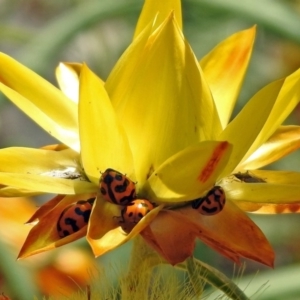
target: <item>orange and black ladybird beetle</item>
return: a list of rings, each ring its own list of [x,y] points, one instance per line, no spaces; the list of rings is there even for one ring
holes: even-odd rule
[[[62,238],[67,236],[78,231],[82,228],[87,225],[95,198],[92,198],[87,200],[81,200],[77,202],[70,205],[63,210],[59,218],[57,223],[57,227],[58,235]]]
[[[192,201],[192,208],[196,209],[198,210],[200,214],[207,215],[213,215],[219,213],[223,208],[225,204],[226,200],[226,198],[224,190],[219,186],[214,186],[205,196]]]
[[[148,213],[154,208],[154,205],[149,201],[145,199],[138,199],[133,201],[132,200],[132,205],[124,207],[121,212],[121,219],[119,222],[121,225],[122,229],[126,232],[130,232],[135,225]]]
[[[125,175],[113,169],[109,168],[102,174],[99,182],[100,192],[105,200],[115,204],[127,206],[125,205],[131,205],[131,203],[136,197],[135,183],[131,180]]]

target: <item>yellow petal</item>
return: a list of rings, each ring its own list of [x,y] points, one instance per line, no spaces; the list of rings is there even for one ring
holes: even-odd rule
[[[253,175],[262,179],[266,182],[276,184],[298,185],[300,184],[300,172],[289,171],[273,170],[252,170],[248,172],[251,175]]]
[[[104,172],[108,168],[112,168],[128,175],[133,180],[135,179],[134,172],[134,167],[132,155],[126,135],[124,130],[117,118],[108,96],[100,79],[83,64],[80,80],[80,91],[79,118],[81,149],[82,162],[85,172],[91,181],[97,184],[99,182],[100,172]]]
[[[1,65],[0,74],[0,90],[16,105],[25,113],[36,122],[51,135],[70,147],[74,149],[78,150],[78,137],[77,106],[65,96],[55,87],[32,71],[11,58],[4,54],[0,53],[0,61]]]
[[[124,54],[110,75],[105,86],[123,126],[126,130],[136,163],[137,169],[137,179],[142,185],[151,172],[155,169],[165,160],[172,155],[190,145],[205,139],[211,139],[220,132],[220,125],[216,109],[208,87],[204,79],[195,57],[177,25],[173,14],[146,40],[149,33],[145,30]],[[148,146],[154,144],[154,148]]]
[[[168,212],[180,221],[182,218],[182,222],[190,222],[190,226],[185,229],[196,233],[199,239],[220,253],[237,262],[239,262],[239,257],[245,257],[267,265],[272,267],[274,263],[274,253],[264,234],[261,231],[246,214],[239,209],[232,201],[227,201],[226,204],[221,212],[213,216],[205,216],[198,213],[195,209],[188,207]]]
[[[149,212],[146,216],[142,218],[139,222],[132,230],[129,234],[125,234],[122,230],[118,223],[117,227],[115,227],[116,222],[115,222],[109,226],[103,227],[102,226],[102,221],[98,221],[94,220],[94,229],[91,221],[90,224],[87,239],[96,257],[99,256],[120,246],[133,238],[146,228],[153,220],[156,217],[163,207],[162,205],[155,208]],[[92,239],[93,234],[97,231],[96,226],[101,227],[101,232],[102,236],[100,237],[98,229],[98,239]],[[120,212],[118,216],[113,216],[120,219]]]
[[[80,178],[80,168],[78,164],[79,157],[78,153],[70,149],[59,151],[19,147],[10,147],[8,148],[0,149],[0,172],[19,173],[28,174],[51,175],[55,177],[69,178],[67,177],[77,174]]]
[[[235,118],[225,129],[218,138],[218,140],[226,140],[233,145],[232,155],[229,162],[221,174],[224,176],[230,174],[237,166],[241,161],[257,138],[257,137],[265,124],[269,116],[284,81],[280,80],[281,81],[274,82],[265,87],[261,90],[247,103],[239,114]]]
[[[225,40],[218,45],[199,62],[202,68],[213,95],[221,121],[222,127],[225,128],[230,118],[237,99],[240,93],[241,86],[244,79],[251,55],[256,31],[256,27],[255,27],[236,33]]]
[[[40,149],[48,150],[59,151],[65,150],[69,148],[66,145],[62,144],[52,144],[50,145],[46,145],[41,147]]]
[[[32,195],[47,191],[65,194],[75,193],[75,191],[83,191],[87,188],[88,190],[95,189],[91,183],[86,182],[78,164],[78,153],[70,149],[66,149],[61,151],[54,151],[50,150],[15,147],[5,148],[0,150],[0,176],[5,179],[0,184],[11,186],[1,188],[0,193],[3,196],[9,196]],[[27,186],[27,182],[33,179],[38,181],[32,182]],[[46,187],[46,185],[51,183],[56,185]],[[75,183],[74,179],[83,179]],[[58,179],[65,179],[61,181]]]
[[[20,197],[22,196],[27,197],[39,195],[44,193],[39,191],[35,191],[24,189],[11,187],[3,186],[5,185],[0,185],[0,195],[3,197]]]
[[[195,199],[200,197],[216,183],[218,176],[228,161],[231,151],[231,146],[226,142],[221,142],[207,141],[194,146],[191,146],[176,154],[164,162],[150,177],[144,188],[145,197],[154,201],[173,202],[180,202]]]
[[[156,1],[150,0],[145,0],[145,2],[137,24],[135,32],[134,37],[135,38],[146,28],[148,24],[153,22],[155,18],[155,23],[154,28],[157,28],[169,15],[171,11],[173,11],[178,24],[181,29],[182,27],[181,4],[181,0],[167,0],[163,1],[155,0]]]
[[[244,160],[249,156],[273,134],[282,123],[289,115],[294,109],[300,100],[300,88],[299,90],[300,82],[300,69],[295,72],[289,76],[282,80],[275,82],[269,86],[276,85],[282,82],[281,88],[274,100],[276,100],[271,112],[267,120],[255,141],[252,145],[247,154],[244,158]],[[257,112],[253,114],[255,120],[257,116]],[[265,99],[261,97],[261,101],[265,101]],[[259,104],[260,109],[264,109]],[[278,88],[274,88],[274,91]],[[259,90],[258,94],[261,92]]]
[[[112,204],[108,202],[103,200],[102,198],[98,196],[93,206],[92,212],[90,218],[87,237],[88,240],[92,245],[91,240],[96,240],[100,239],[108,232],[115,229],[115,228],[119,227],[119,218],[121,215],[121,211],[122,207],[118,205]]]
[[[82,66],[82,64],[76,63],[60,63],[56,69],[56,77],[60,88],[65,95],[70,99],[76,103],[78,103],[79,99],[79,79],[80,73]]]
[[[78,231],[70,235],[63,238],[59,237],[57,229],[57,223],[62,212],[67,206],[79,200],[86,200],[88,196],[79,195],[75,196],[67,196],[62,200],[51,210],[48,213],[41,216],[39,221],[31,230],[19,254],[18,258],[23,258],[39,253],[56,248],[74,241],[86,235],[87,226],[83,227]]]
[[[291,213],[300,213],[300,203],[298,195],[300,176],[300,172],[265,170],[252,170],[246,172],[247,177],[247,181],[239,180],[236,176],[232,175],[222,180],[222,186],[225,186],[227,193],[227,198],[233,200],[238,207],[244,211],[257,213],[268,214]],[[241,184],[236,185],[237,181]],[[253,183],[257,183],[258,185],[253,185]],[[235,182],[235,186],[231,184]],[[266,183],[270,184],[264,186]]]
[[[235,201],[236,205],[245,211],[257,213],[267,214],[300,213],[300,198],[298,195],[299,190],[300,174],[299,172],[285,171],[261,170],[253,170],[248,173],[252,176],[256,176],[262,179],[270,185],[262,185],[252,186],[252,182],[250,186],[238,185],[232,185],[233,181],[229,179],[226,184],[227,193],[228,197]]]
[[[300,126],[281,126],[275,132],[272,136],[249,157],[242,163],[238,166],[238,170],[243,169],[251,170],[252,169],[257,169],[276,161],[280,159],[294,151],[300,148]]]
[[[235,202],[243,202],[256,203],[261,205],[274,204],[300,204],[300,184],[296,185],[289,184],[255,183],[229,182],[225,185],[223,185],[227,198]],[[299,178],[299,174],[297,177]],[[268,180],[267,178],[264,180]]]
[[[66,195],[89,193],[95,192],[96,186],[92,183],[86,181],[80,180],[74,180],[58,178],[47,176],[33,174],[13,173],[2,172],[0,175],[0,180],[1,184],[14,187],[21,189],[19,196],[23,195],[22,194],[22,189],[35,191],[38,192],[60,194],[68,194]],[[1,196],[1,189],[0,194]]]

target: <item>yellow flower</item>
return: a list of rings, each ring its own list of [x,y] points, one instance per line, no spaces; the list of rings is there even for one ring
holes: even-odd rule
[[[4,186],[1,190],[1,195],[55,193],[67,196],[57,196],[40,208],[29,221],[39,220],[30,233],[20,253],[23,257],[60,246],[85,235],[97,256],[113,249],[139,234],[169,262],[175,265],[192,255],[196,237],[236,262],[242,256],[273,266],[274,253],[262,232],[238,206],[251,211],[269,204],[277,205],[298,203],[299,185],[296,181],[300,175],[294,172],[286,176],[284,181],[279,181],[275,171],[265,172],[262,179],[267,182],[249,183],[241,182],[231,175],[255,169],[282,157],[299,146],[293,135],[299,127],[279,127],[298,103],[300,71],[270,84],[253,96],[239,114],[229,122],[239,92],[252,50],[255,28],[239,32],[223,42],[199,62],[182,34],[180,2],[174,0],[155,4],[147,0],[136,28],[134,40],[117,63],[104,84],[86,65],[62,64],[58,70],[59,85],[68,97],[32,72],[5,55],[1,54],[0,90],[47,131],[70,148],[64,149],[43,149],[9,148],[0,150],[1,173],[0,181]],[[136,183],[138,198],[147,199],[157,205],[126,235],[121,228],[120,220],[124,207],[104,200],[99,190],[99,176],[108,168],[118,170]],[[88,225],[73,234],[60,238],[57,231],[57,223],[62,212],[75,201],[95,199]],[[214,216],[204,216],[191,206],[191,201],[202,197],[216,185],[221,185],[225,191],[227,201],[223,210]],[[274,140],[280,149],[276,157],[272,158]],[[67,179],[71,175],[78,174],[79,180]],[[70,90],[70,81],[75,88]]]

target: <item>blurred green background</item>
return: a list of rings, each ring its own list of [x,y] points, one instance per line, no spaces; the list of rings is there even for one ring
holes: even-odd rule
[[[55,84],[54,71],[60,61],[77,62],[86,62],[92,70],[105,80],[113,66],[131,41],[137,19],[143,3],[142,0],[81,1],[77,0],[0,0],[0,51],[7,53]],[[236,113],[255,92],[268,83],[287,75],[300,67],[300,1],[250,0],[239,1],[233,0],[183,0],[184,33],[199,59],[218,43],[233,33],[250,27],[257,23],[257,36],[253,55],[250,66],[236,110]],[[0,215],[0,290],[14,299],[33,299],[33,295],[66,295],[79,286],[85,286],[86,282],[79,275],[91,265],[108,266],[113,262],[121,260],[125,264],[129,256],[130,244],[96,260],[92,259],[92,254],[84,240],[53,251],[49,254],[42,254],[16,263],[15,259],[29,229],[24,224],[37,204],[33,200],[25,205],[24,214],[19,213],[18,207],[23,204],[15,199],[1,199]],[[242,286],[247,286],[246,293],[252,295],[263,286],[264,292],[253,296],[253,299],[300,299],[300,215],[259,216],[252,216],[271,242],[276,252],[275,270],[271,270],[253,262],[247,261],[244,274],[240,280]],[[0,100],[0,147],[16,146],[38,147],[56,142],[2,96]],[[202,244],[198,243],[195,256],[219,269],[230,277],[234,276],[234,266],[230,261],[218,255]],[[285,170],[300,171],[300,155],[299,151],[270,167]],[[300,124],[300,106],[287,121],[291,124]],[[10,205],[17,207],[10,216],[4,207]],[[78,262],[78,270],[74,270],[74,260]],[[44,286],[47,281],[53,281],[52,285]],[[65,257],[72,258],[67,265]]]

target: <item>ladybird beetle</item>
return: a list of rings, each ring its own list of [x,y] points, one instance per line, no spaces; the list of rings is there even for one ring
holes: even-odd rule
[[[92,198],[87,200],[81,200],[66,207],[62,212],[59,218],[57,223],[57,227],[58,235],[62,238],[67,236],[78,231],[82,228],[88,223],[91,211],[95,198]]]
[[[266,183],[266,181],[261,178],[260,178],[256,176],[252,175],[247,171],[248,172],[242,173],[241,172],[233,174],[236,178],[243,182],[248,183]]]
[[[105,200],[115,204],[122,205],[131,205],[132,200],[136,199],[135,183],[123,174],[113,169],[109,168],[102,175],[99,182],[100,186],[100,192]]]
[[[226,198],[224,190],[219,186],[215,186],[205,195],[207,196],[192,201],[192,208],[197,209],[201,214],[206,215],[213,215],[219,213],[223,208],[225,204],[226,200]]]
[[[135,225],[148,213],[154,208],[154,205],[149,201],[145,199],[139,199],[132,201],[132,205],[124,207],[121,212],[121,221],[120,221],[122,229],[126,232],[130,232]]]

